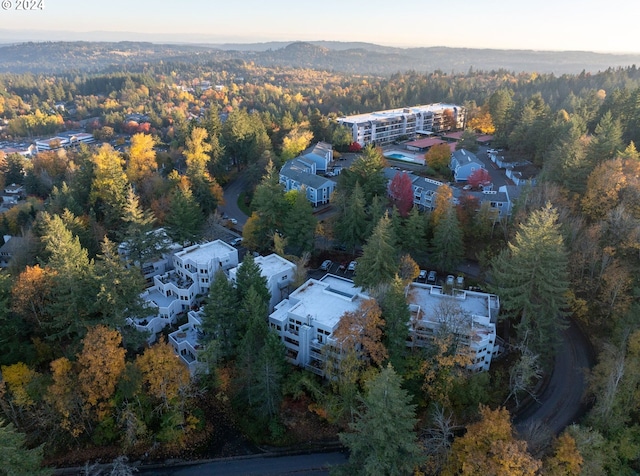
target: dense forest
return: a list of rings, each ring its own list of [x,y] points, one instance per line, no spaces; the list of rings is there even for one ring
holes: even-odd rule
[[[100,72],[110,68],[116,70],[127,69],[142,64],[158,64],[169,61],[180,61],[192,64],[202,64],[212,61],[240,61],[270,68],[306,68],[354,74],[380,74],[387,75],[411,69],[421,72],[440,70],[452,73],[462,73],[476,69],[505,69],[511,71],[536,71],[540,73],[569,74],[603,71],[611,67],[627,67],[640,62],[640,56],[632,54],[610,54],[581,51],[560,51],[506,50],[438,47],[408,48],[387,47],[369,43],[319,41],[307,42],[276,42],[249,44],[159,44],[144,42],[52,42],[41,43],[19,43],[0,46],[0,72],[24,73],[29,72],[65,73],[69,71]]]
[[[349,465],[336,472],[403,474],[634,474],[640,470],[638,275],[640,270],[640,156],[634,145],[640,141],[640,73],[635,66],[578,74],[515,73],[506,69],[444,73],[347,74],[309,68],[269,67],[235,58],[194,62],[178,59],[120,65],[104,72],[67,71],[56,74],[10,73],[0,74],[1,143],[22,144],[69,130],[90,130],[99,144],[42,152],[28,159],[16,153],[1,154],[1,185],[22,184],[28,197],[1,214],[2,234],[22,240],[7,269],[0,273],[0,421],[0,433],[15,449],[0,448],[0,461],[25,474],[49,473],[48,467],[122,457],[152,459],[234,454],[226,444],[231,432],[257,444],[300,445],[314,436],[341,441],[350,451]],[[283,346],[267,325],[268,291],[250,252],[233,287],[221,273],[203,298],[206,371],[192,379],[164,340],[150,347],[126,319],[148,313],[139,294],[145,289],[139,265],[165,250],[151,230],[163,225],[173,243],[191,244],[215,237],[224,185],[240,178],[247,184],[246,203],[250,217],[243,230],[244,244],[252,251],[279,253],[303,268],[314,267],[321,253],[315,246],[320,241],[343,243],[347,253],[361,249],[355,282],[372,296],[360,310],[344,317],[336,336],[346,351],[340,362],[332,362],[330,380],[287,365]],[[386,162],[379,149],[367,146],[338,178],[332,217],[319,223],[302,192],[284,192],[277,176],[281,165],[317,141],[329,141],[339,155],[352,147],[351,135],[335,122],[339,115],[436,102],[463,104],[467,109],[469,129],[494,135],[493,145],[539,168],[538,185],[524,189],[509,219],[500,220],[470,199],[454,206],[443,187],[433,212],[422,212],[403,201],[402,183],[390,198],[383,172]],[[500,332],[510,352],[486,373],[470,373],[462,344],[442,333],[426,348],[406,347],[409,313],[404,290],[422,267],[451,273],[463,261],[477,262],[482,274],[476,284],[501,296]],[[510,415],[552,371],[560,333],[572,320],[590,338],[598,363],[588,372],[587,414],[556,436],[541,427],[524,435],[515,432]],[[434,152],[420,174],[449,180]],[[116,250],[121,242],[128,242],[131,262],[123,261]]]

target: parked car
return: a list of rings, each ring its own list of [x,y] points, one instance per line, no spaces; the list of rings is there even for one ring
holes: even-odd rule
[[[228,220],[231,224],[236,225],[238,224],[237,219],[233,218],[229,218]]]
[[[455,278],[453,275],[448,275],[446,279],[446,284],[449,286],[453,286]]]
[[[357,261],[351,261],[348,266],[347,270],[350,271],[355,272],[357,264]]]
[[[229,243],[233,246],[238,246],[242,243],[243,239],[242,237],[238,237],[234,239]]]
[[[432,270],[431,272],[430,270],[427,279],[427,283],[434,284],[435,284],[437,279],[437,275],[436,271]]]
[[[425,281],[427,278],[427,270],[420,270],[420,272],[418,276],[418,280]]]
[[[321,264],[320,269],[325,271],[329,270],[332,265],[333,264],[331,260],[326,260]]]

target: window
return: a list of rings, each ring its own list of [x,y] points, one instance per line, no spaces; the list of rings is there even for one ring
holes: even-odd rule
[[[281,279],[284,280],[286,280],[288,277],[288,275],[283,275]]]

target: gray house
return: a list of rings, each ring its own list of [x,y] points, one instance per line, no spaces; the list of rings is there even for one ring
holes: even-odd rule
[[[311,202],[314,207],[328,203],[333,192],[336,186],[336,182],[328,178],[316,174],[316,165],[314,161],[310,160],[306,157],[299,157],[286,162],[283,166],[280,172],[280,182],[284,185],[285,191],[304,189],[307,199]]]
[[[460,182],[467,181],[470,175],[475,171],[481,168],[485,168],[483,163],[476,157],[476,155],[469,151],[464,149],[461,149],[454,152],[451,157],[450,164],[450,169],[452,170],[455,182]]]
[[[310,161],[313,161],[316,165],[316,171],[320,173],[324,173],[328,171],[329,165],[333,160],[333,150],[331,144],[324,142],[318,142],[318,143],[310,147],[303,152],[302,157]]]

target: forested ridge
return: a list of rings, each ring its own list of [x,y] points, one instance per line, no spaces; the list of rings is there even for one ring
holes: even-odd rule
[[[0,72],[38,72],[61,73],[71,70],[96,72],[111,68],[128,68],[140,63],[153,64],[175,60],[196,64],[224,60],[237,60],[266,67],[307,68],[355,74],[390,74],[411,69],[421,72],[440,70],[452,73],[460,73],[475,69],[504,69],[510,71],[536,71],[541,73],[574,74],[584,71],[595,73],[613,67],[627,67],[640,62],[640,56],[632,54],[611,54],[580,51],[562,51],[506,50],[438,47],[406,48],[388,47],[367,43],[328,42],[324,41],[304,42],[275,42],[263,44],[161,44],[145,42],[29,42],[0,46]]]
[[[640,157],[635,145],[640,141],[640,73],[635,66],[578,74],[515,73],[508,69],[446,73],[349,74],[224,58],[193,63],[179,59],[131,64],[101,72],[0,74],[1,144],[21,144],[66,131],[88,130],[99,140],[95,145],[39,153],[31,158],[3,152],[0,167],[2,185],[23,185],[27,198],[0,215],[1,233],[22,240],[7,269],[0,273],[0,412],[2,441],[11,441],[17,450],[0,449],[0,461],[30,475],[41,465],[81,464],[87,459],[195,457],[232,454],[225,444],[231,431],[259,444],[298,445],[309,439],[309,426],[324,438],[337,438],[351,450],[347,472],[402,474],[587,474],[633,474],[640,471],[638,278],[640,269]],[[247,183],[246,202],[251,215],[243,230],[244,246],[253,251],[276,252],[298,264],[300,285],[325,255],[318,243],[341,243],[345,260],[361,250],[355,282],[372,296],[356,311],[344,315],[336,334],[345,354],[324,369],[334,377],[326,380],[285,363],[285,349],[267,325],[268,290],[251,253],[247,253],[233,287],[221,272],[202,298],[205,372],[192,380],[165,340],[151,346],[126,321],[149,313],[139,294],[145,289],[139,265],[163,252],[163,241],[149,231],[163,225],[172,242],[189,244],[216,238],[223,185],[240,178]],[[539,169],[537,185],[524,188],[509,219],[496,220],[494,212],[468,198],[454,206],[444,185],[431,213],[413,208],[401,173],[388,190],[381,150],[367,146],[339,176],[330,219],[318,220],[302,191],[284,192],[277,176],[281,165],[318,141],[332,142],[337,156],[358,149],[336,119],[339,115],[433,102],[460,104],[467,108],[467,129],[494,135],[492,146]],[[448,274],[466,259],[478,264],[481,276],[472,283],[501,297],[499,332],[511,351],[484,373],[468,373],[464,343],[451,332],[440,332],[426,348],[406,347],[410,314],[404,289],[423,267]],[[514,433],[509,415],[551,369],[559,335],[569,317],[579,324],[595,347],[599,361],[589,373],[588,414],[557,436],[541,427],[526,436]],[[419,174],[449,182],[447,156],[433,148]],[[122,260],[116,246],[128,242],[130,263]]]

